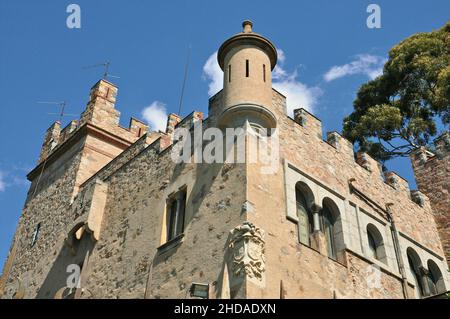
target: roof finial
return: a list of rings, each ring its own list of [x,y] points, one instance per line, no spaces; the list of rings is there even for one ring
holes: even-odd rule
[[[253,23],[249,20],[244,20],[242,24],[243,28],[243,32],[246,33],[252,33],[252,29]]]

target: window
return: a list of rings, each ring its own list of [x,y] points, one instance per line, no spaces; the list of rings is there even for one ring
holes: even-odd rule
[[[421,299],[423,295],[424,297],[424,292],[422,282],[422,276],[420,270],[421,266],[421,262],[419,257],[417,253],[411,248],[409,247],[407,250],[407,254],[408,262],[410,270],[410,273],[414,281],[416,297]]]
[[[336,253],[335,232],[335,220],[330,210],[327,206],[325,206],[322,211],[323,220],[324,232],[327,244],[327,246],[328,256],[334,259],[338,258],[337,257]]]
[[[267,65],[263,64],[263,81],[266,82],[266,66]]]
[[[302,243],[309,246],[311,245],[310,240],[310,235],[313,231],[314,227],[313,226],[313,219],[309,209],[308,208],[306,199],[300,189],[296,187],[296,202],[298,222],[299,240]]]
[[[231,65],[229,65],[228,68],[228,82],[231,82]]]
[[[166,241],[170,241],[183,233],[184,229],[185,210],[186,196],[186,191],[185,189],[178,192],[169,198],[167,204],[167,234]]]
[[[427,263],[428,269],[428,279],[430,290],[430,295],[434,295],[446,292],[446,289],[443,276],[438,266],[434,261],[430,260],[429,259]]]
[[[249,77],[249,60],[246,60],[246,77]]]
[[[375,225],[371,224],[368,224],[366,230],[367,231],[368,243],[369,250],[368,252],[370,257],[377,260],[381,261],[386,264],[387,264],[387,258],[384,243],[383,238],[381,234]]]
[[[38,238],[41,226],[41,223],[38,223],[36,226],[32,236],[31,246],[33,247],[36,243]]]
[[[369,230],[367,233],[368,237],[369,249],[370,257],[375,258],[373,259],[378,259],[377,252],[377,245],[375,240],[371,232]]]
[[[329,258],[333,259],[338,262],[345,264],[346,260],[344,253],[346,246],[344,241],[344,237],[341,216],[340,211],[336,203],[330,197],[325,197],[322,201],[321,219],[322,223],[322,229],[326,242],[327,253]]]

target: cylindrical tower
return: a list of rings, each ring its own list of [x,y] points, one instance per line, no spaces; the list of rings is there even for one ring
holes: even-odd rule
[[[252,31],[252,22],[247,20],[243,22],[243,31],[225,41],[221,46],[218,52],[218,61],[221,68],[224,72],[224,86],[222,94],[222,110],[219,120],[219,124],[223,127],[234,127],[239,126],[248,120],[251,125],[265,127],[265,128],[276,127],[276,120],[274,115],[270,110],[272,107],[272,73],[277,61],[277,52],[274,45],[267,39]]]

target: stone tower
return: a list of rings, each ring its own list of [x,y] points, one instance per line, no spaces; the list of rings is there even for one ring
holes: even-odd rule
[[[225,41],[218,50],[218,62],[221,68],[224,72],[224,85],[222,93],[222,102],[221,113],[218,120],[220,126],[227,127],[232,127],[241,126],[246,120],[251,125],[255,127],[272,128],[276,126],[276,120],[272,108],[272,73],[277,61],[277,52],[274,45],[268,40],[260,35],[252,32],[252,21],[243,21],[243,31]]]
[[[424,148],[416,149],[411,155],[411,159],[416,180],[420,192],[412,195],[420,198],[422,192],[429,198],[444,250],[446,253],[447,261],[450,265],[450,133],[446,132],[439,137],[434,141],[435,147],[435,154],[428,151]]]

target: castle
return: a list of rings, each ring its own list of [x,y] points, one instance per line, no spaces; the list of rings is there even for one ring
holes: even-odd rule
[[[286,97],[272,88],[272,72],[277,62],[277,50],[269,40],[254,32],[250,21],[245,21],[241,32],[226,40],[219,49],[218,62],[224,73],[224,88],[209,100],[208,118],[195,111],[184,118],[170,113],[165,132],[150,131],[145,123],[132,118],[128,129],[119,125],[119,112],[115,107],[117,87],[103,78],[92,87],[88,104],[79,121],[73,121],[63,129],[58,121],[47,130],[37,166],[28,175],[31,185],[0,282],[0,297],[7,298],[223,298],[418,298],[437,295],[450,289],[446,258],[449,248],[449,137],[445,135],[436,141],[438,154],[434,155],[422,149],[412,155],[420,192],[410,190],[407,182],[394,172],[382,172],[380,164],[364,153],[354,154],[353,145],[336,132],[328,132],[324,141],[320,120],[304,109],[296,109],[292,118],[286,114]],[[203,132],[210,128],[243,128],[245,159],[249,157],[251,140],[264,141],[277,139],[269,148],[278,152],[275,168],[268,173],[262,170],[266,164],[258,161],[201,163],[175,162],[172,157],[173,149],[185,142],[175,136],[181,127],[192,133],[201,126]],[[261,134],[266,128],[275,133],[268,136]],[[234,148],[239,137],[230,140]],[[444,243],[445,253],[439,235]]]

